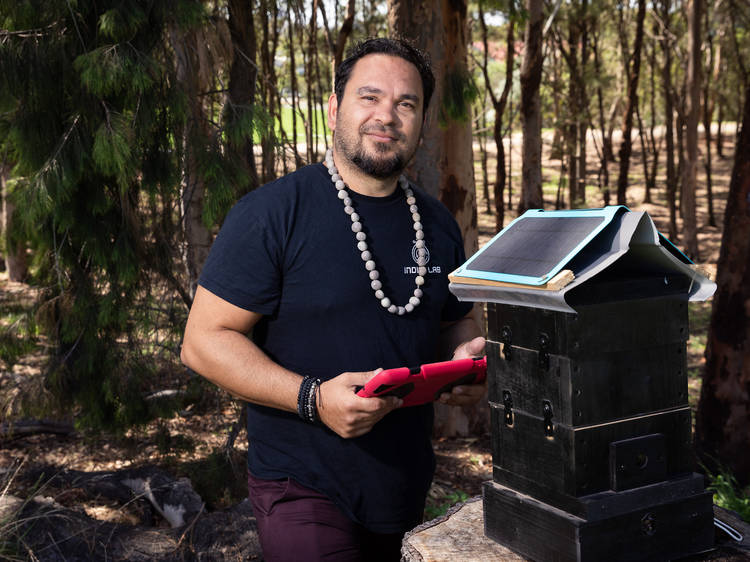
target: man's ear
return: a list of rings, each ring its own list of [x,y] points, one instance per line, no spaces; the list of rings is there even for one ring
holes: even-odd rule
[[[328,126],[331,131],[335,131],[336,120],[338,108],[338,102],[336,94],[332,93],[329,97],[328,104],[327,118]]]

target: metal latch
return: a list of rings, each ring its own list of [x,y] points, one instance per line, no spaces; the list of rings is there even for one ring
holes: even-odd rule
[[[540,369],[547,371],[550,363],[549,354],[550,340],[549,336],[545,333],[540,333],[539,338],[539,345],[540,349],[538,357],[539,361],[539,365]]]
[[[512,333],[510,327],[506,325],[502,327],[501,334],[501,343],[503,343],[503,351],[504,357],[506,361],[510,361],[512,358],[511,342],[512,338]]]
[[[513,426],[513,405],[511,392],[507,390],[503,390],[504,419],[506,426]]]
[[[550,437],[554,437],[554,428],[552,420],[553,414],[553,410],[551,402],[545,399],[543,402],[544,430],[545,436]]]

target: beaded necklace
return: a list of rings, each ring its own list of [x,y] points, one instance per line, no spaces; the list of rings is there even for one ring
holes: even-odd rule
[[[368,272],[374,294],[384,308],[392,314],[403,315],[411,312],[420,304],[423,293],[421,287],[425,281],[427,258],[427,251],[425,246],[423,229],[415,198],[406,178],[402,174],[398,181],[399,185],[404,191],[406,198],[406,202],[412,215],[413,227],[415,232],[418,273],[415,279],[416,287],[408,302],[402,306],[392,303],[382,290],[382,285],[373,255],[369,250],[361,221],[353,206],[353,202],[346,189],[346,185],[335,167],[332,150],[327,150],[324,163],[328,170],[332,182],[337,190],[338,197],[343,203],[346,214],[350,216],[352,223],[351,228],[355,235],[357,242],[357,247],[360,252],[365,268]]]

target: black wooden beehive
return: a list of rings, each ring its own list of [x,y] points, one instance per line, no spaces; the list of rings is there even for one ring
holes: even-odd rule
[[[691,419],[687,390],[686,347],[688,328],[686,278],[647,276],[636,279],[604,278],[580,287],[567,298],[575,313],[488,302],[488,377],[492,432],[493,481],[484,484],[485,534],[530,558],[541,561],[669,560],[710,549],[713,545],[712,496],[704,490],[703,477],[695,473],[691,441]]]

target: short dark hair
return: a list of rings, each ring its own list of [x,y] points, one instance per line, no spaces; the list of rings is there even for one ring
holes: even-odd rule
[[[370,38],[355,45],[347,53],[347,57],[336,67],[334,90],[338,103],[342,101],[346,84],[356,63],[365,56],[373,54],[381,54],[399,57],[414,65],[418,71],[422,82],[424,98],[423,115],[425,114],[435,87],[435,80],[428,55],[403,39],[381,38]]]

